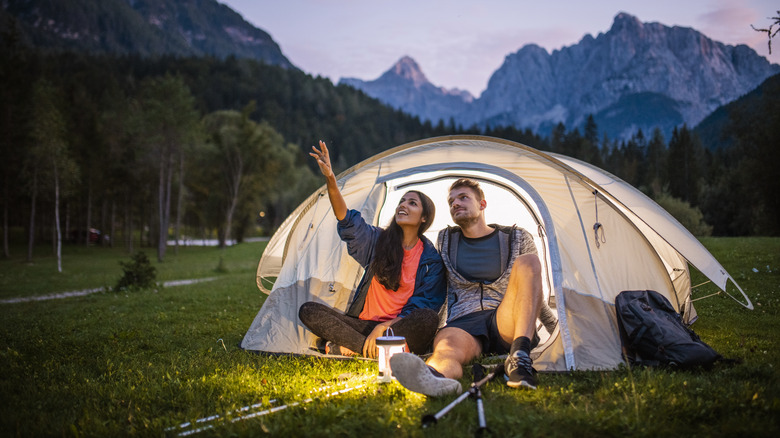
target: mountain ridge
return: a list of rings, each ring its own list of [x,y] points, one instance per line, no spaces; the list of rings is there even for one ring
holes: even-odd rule
[[[730,46],[710,39],[692,28],[642,22],[636,17],[622,11],[617,14],[610,29],[595,36],[587,33],[578,43],[549,52],[536,44],[527,44],[506,56],[503,63],[490,77],[487,87],[478,98],[463,90],[449,89],[431,84],[414,58],[403,56],[377,79],[370,81],[343,77],[338,83],[354,87],[392,107],[425,120],[464,127],[491,128],[509,126],[548,135],[559,122],[571,129],[580,127],[591,113],[601,132],[612,138],[627,138],[639,129],[648,132],[659,126],[668,138],[673,128],[684,124],[694,126],[719,107],[749,92],[770,76],[780,72],[780,66],[772,64],[745,45]],[[6,33],[14,25],[26,44],[58,50],[81,50],[93,53],[188,56],[247,57],[285,68],[295,68],[268,33],[250,24],[229,7],[214,0],[71,0],[66,4],[57,0],[4,0],[0,5],[0,30]]]
[[[713,40],[692,28],[642,22],[635,16],[622,12],[617,14],[610,29],[594,37],[588,33],[576,44],[549,52],[536,44],[527,44],[505,57],[503,64],[494,72],[480,97],[469,101],[442,103],[444,94],[414,92],[426,88],[425,83],[396,89],[380,86],[394,70],[395,66],[374,81],[346,80],[343,81],[394,107],[432,121],[453,119],[458,125],[484,127],[512,126],[522,129],[528,128],[547,135],[558,122],[570,128],[581,127],[589,114],[593,114],[598,126],[612,138],[627,138],[640,128],[647,132],[659,126],[668,138],[674,128],[683,124],[694,126],[719,107],[751,91],[769,76],[780,72],[780,66],[773,64],[745,45],[730,46]],[[418,103],[422,98],[425,107]]]
[[[181,56],[214,56],[220,58],[235,56],[255,59],[285,68],[296,68],[283,54],[279,46],[268,33],[252,25],[229,7],[214,0],[68,0],[67,4],[57,0],[6,0],[0,3],[0,29],[7,33],[13,25],[26,45],[58,50],[77,50],[95,54],[104,54],[154,56],[168,55]]]
[[[455,88],[451,89],[435,86],[429,81],[416,61],[406,55],[398,60],[395,64],[378,78],[372,81],[365,81],[355,78],[341,78],[338,83],[356,88],[392,107],[420,117],[424,120],[448,120],[465,110],[474,98],[469,92]]]

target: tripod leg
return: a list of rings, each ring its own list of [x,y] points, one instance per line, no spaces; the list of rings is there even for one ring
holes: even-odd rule
[[[458,404],[467,398],[472,394],[472,390],[470,389],[459,396],[452,402],[433,415],[425,415],[422,419],[422,425],[424,428],[437,423],[439,419],[445,415]]]
[[[439,419],[445,415],[458,404],[470,396],[477,397],[478,407],[478,413],[480,417],[480,430],[484,429],[484,412],[482,406],[481,394],[480,387],[497,376],[502,374],[505,366],[501,363],[493,369],[493,371],[486,376],[484,376],[485,369],[479,364],[474,364],[472,369],[475,377],[475,381],[468,390],[464,392],[448,405],[435,414],[426,414],[421,420],[422,427],[426,428],[437,423]]]
[[[478,433],[483,430],[487,428],[484,410],[482,397],[480,389],[477,389],[475,398],[476,398],[477,411],[478,419]]]

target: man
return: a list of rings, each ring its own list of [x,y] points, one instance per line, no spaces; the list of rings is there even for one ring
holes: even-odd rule
[[[439,233],[438,244],[448,275],[448,323],[435,336],[433,355],[425,363],[418,356],[407,353],[394,355],[390,361],[392,373],[405,388],[431,396],[438,396],[461,392],[461,386],[457,379],[463,375],[462,366],[484,353],[508,354],[505,364],[506,383],[512,387],[537,388],[529,351],[538,344],[535,323],[543,308],[546,327],[554,327],[557,318],[543,302],[541,267],[532,235],[522,228],[488,225],[484,213],[487,203],[478,182],[468,179],[459,179],[451,185],[448,195],[448,203],[452,219],[459,227],[448,227]]]

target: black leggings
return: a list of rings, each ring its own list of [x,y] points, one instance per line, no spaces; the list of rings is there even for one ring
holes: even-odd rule
[[[379,323],[378,321],[364,320],[345,315],[328,306],[314,302],[306,302],[299,308],[299,317],[302,323],[317,336],[326,340],[347,348],[356,353],[362,354],[363,345],[367,337]],[[439,314],[431,309],[414,309],[405,317],[393,324],[392,329],[395,336],[404,336],[411,352],[418,354],[425,354],[430,348],[439,323]]]

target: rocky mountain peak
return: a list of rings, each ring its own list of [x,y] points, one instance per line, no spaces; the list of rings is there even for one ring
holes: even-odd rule
[[[570,128],[581,126],[589,114],[593,114],[600,129],[612,138],[628,137],[641,127],[646,133],[659,126],[666,135],[675,127],[685,123],[692,127],[717,108],[752,90],[768,77],[780,71],[780,66],[771,64],[747,46],[729,46],[712,40],[692,28],[666,26],[659,23],[643,23],[635,16],[622,12],[617,15],[610,30],[594,38],[587,35],[577,44],[549,53],[531,43],[506,57],[504,64],[491,76],[486,92],[455,120],[465,126],[487,126],[510,125],[520,128],[530,128],[545,135],[560,121]]]
[[[432,121],[452,119],[461,126],[512,126],[522,129],[529,128],[543,135],[549,134],[556,124],[563,123],[570,129],[582,126],[589,115],[593,115],[601,132],[612,138],[628,138],[640,128],[648,134],[657,126],[668,137],[674,128],[683,124],[694,126],[714,110],[755,88],[769,76],[780,73],[780,66],[772,64],[745,45],[731,46],[714,41],[692,28],[665,25],[656,22],[644,23],[634,15],[623,12],[616,15],[610,29],[596,36],[586,35],[576,44],[549,52],[536,44],[528,44],[506,56],[504,62],[489,80],[487,88],[476,101],[469,93],[434,86],[428,80],[415,60],[408,56],[402,57],[378,79],[367,82],[356,79],[342,79],[342,83],[347,83],[396,108]]]
[[[464,111],[474,99],[469,92],[456,89],[449,90],[442,87],[438,87],[429,82],[416,61],[408,56],[403,56],[393,66],[374,81],[365,81],[354,78],[341,78],[339,83],[349,85],[362,91],[370,96],[374,97],[395,108],[434,122],[441,120],[448,121],[456,115]]]
[[[403,56],[386,72],[379,79],[390,79],[394,76],[405,81],[411,82],[415,88],[419,88],[426,84],[430,84],[430,83],[415,60],[408,56]]]
[[[621,12],[615,16],[610,32],[617,33],[621,32],[636,33],[643,28],[644,24],[636,17],[625,12]]]

